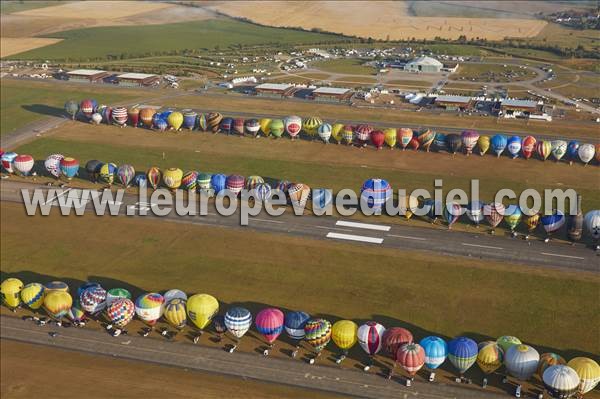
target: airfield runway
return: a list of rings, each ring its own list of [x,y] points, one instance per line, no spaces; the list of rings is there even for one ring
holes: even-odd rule
[[[250,217],[248,226],[240,226],[239,208],[232,216],[221,216],[210,203],[207,216],[196,215],[178,216],[173,209],[167,216],[162,217],[154,216],[149,210],[157,204],[141,203],[137,195],[127,194],[122,199],[119,215],[136,217],[141,209],[148,210],[148,216],[157,220],[163,219],[168,221],[231,228],[250,229],[268,233],[281,234],[350,243],[354,245],[371,245],[400,250],[413,250],[431,252],[443,255],[467,257],[473,259],[504,261],[519,264],[558,268],[575,271],[600,272],[600,253],[582,244],[570,245],[563,242],[555,242],[545,243],[538,238],[529,240],[498,235],[494,236],[479,232],[450,231],[443,227],[429,227],[377,223],[377,217],[371,217],[368,223],[361,220],[328,216],[319,217],[312,215],[295,216],[290,206],[280,217],[273,217],[263,212],[256,216]],[[23,203],[20,189],[49,188],[42,185],[6,179],[2,181],[0,201]],[[81,189],[66,188],[59,190],[55,196],[45,201],[58,207],[58,196],[69,198],[81,198]],[[85,207],[86,212],[92,213],[93,209],[92,199],[79,204],[81,208]],[[481,226],[482,232],[487,229]]]
[[[508,396],[489,392],[467,385],[449,385],[441,382],[431,383],[414,382],[411,387],[406,387],[402,378],[398,377],[388,380],[379,375],[360,371],[320,365],[310,365],[302,359],[290,360],[262,356],[261,354],[237,352],[231,354],[220,348],[154,339],[131,335],[115,338],[102,331],[82,328],[57,328],[53,326],[38,327],[32,321],[24,321],[19,318],[2,315],[0,319],[0,338],[70,350],[140,361],[256,380],[340,394],[351,397],[378,398],[470,399],[481,398],[500,398]],[[52,331],[58,332],[58,336],[53,338],[48,334]]]

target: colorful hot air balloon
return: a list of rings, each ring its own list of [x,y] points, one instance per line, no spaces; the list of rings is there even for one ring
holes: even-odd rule
[[[335,344],[342,350],[342,354],[336,359],[336,363],[341,363],[345,359],[347,355],[349,350],[356,344],[357,340],[357,333],[358,327],[356,323],[350,320],[339,320],[333,324],[332,329],[331,337]]]
[[[106,310],[106,314],[110,323],[118,328],[122,328],[126,326],[133,318],[135,314],[135,306],[133,302],[129,299],[125,298],[118,298],[111,302],[111,304],[107,306]]]
[[[78,174],[79,168],[79,162],[75,159],[71,157],[64,157],[60,162],[60,169],[62,174],[69,180]]]
[[[74,101],[70,100],[65,103],[64,108],[66,113],[71,116],[72,119],[74,120],[77,113],[79,109],[79,105]]]
[[[461,205],[455,202],[446,204],[444,208],[443,213],[445,219],[448,225],[448,229],[451,229],[451,226],[459,219],[463,212]]]
[[[36,283],[29,283],[22,288],[20,292],[20,297],[23,303],[33,310],[37,310],[42,306],[45,292],[45,288],[42,284]]]
[[[207,192],[208,190],[212,190],[211,180],[212,176],[211,174],[202,172],[198,174],[197,181],[197,187],[200,192],[204,191]]]
[[[477,147],[479,148],[479,152],[481,156],[485,155],[485,153],[489,150],[490,146],[490,137],[486,135],[481,135],[483,136],[480,136],[477,143]]]
[[[34,160],[32,156],[27,154],[22,154],[15,157],[13,161],[13,166],[16,172],[24,176],[28,176],[33,168],[34,164]]]
[[[573,140],[568,143],[567,150],[567,156],[569,160],[569,164],[571,165],[578,157],[578,152],[580,145],[580,144],[577,140]]]
[[[234,195],[238,195],[244,187],[245,185],[245,179],[243,176],[237,175],[231,175],[227,177],[225,185],[227,189],[231,191]]]
[[[552,155],[555,159],[557,162],[561,160],[566,153],[567,152],[568,144],[566,141],[562,140],[553,140],[551,143],[551,151]]]
[[[479,225],[484,219],[483,209],[484,203],[480,201],[473,201],[467,205],[466,210],[466,214],[469,219],[475,224],[475,226],[479,227]]]
[[[251,312],[247,309],[242,307],[234,307],[229,309],[228,309],[224,317],[224,322],[228,332],[235,338],[236,344],[230,349],[230,353],[234,351],[239,344],[239,340],[244,336],[251,326],[252,322],[252,316]]]
[[[550,397],[558,399],[568,399],[577,393],[580,382],[577,372],[570,367],[565,365],[555,365],[548,368],[543,374],[542,379],[544,386]]]
[[[425,352],[423,348],[417,343],[409,343],[401,345],[398,350],[396,356],[396,360],[400,365],[408,374],[410,377],[414,377],[418,371],[422,368],[425,363]]]
[[[208,326],[213,318],[218,313],[219,305],[217,299],[210,295],[206,294],[195,294],[188,298],[186,305],[187,307],[187,314],[191,321],[198,329],[202,330]]]
[[[282,136],[285,128],[284,122],[280,119],[274,119],[270,122],[269,127],[269,131],[274,137],[279,138]]]
[[[130,165],[126,164],[119,166],[116,172],[117,178],[118,176],[119,181],[124,187],[128,187],[132,181],[135,175],[135,169]]]
[[[543,378],[544,373],[547,368],[556,365],[565,365],[566,363],[565,359],[559,355],[555,353],[544,353],[540,356],[540,360],[538,366],[537,373],[540,378]]]
[[[461,137],[457,134],[448,134],[446,137],[446,142],[448,147],[448,151],[453,154],[455,154],[460,150],[462,146],[462,142]]]
[[[149,108],[142,108],[139,113],[139,118],[144,126],[148,128],[151,128],[153,123],[153,118],[156,113],[155,109]]]
[[[257,313],[255,320],[255,325],[258,332],[262,335],[269,346],[263,353],[266,357],[269,353],[269,349],[272,349],[274,341],[276,340],[283,331],[284,327],[284,315],[282,311],[276,308],[266,308]]]
[[[112,114],[111,115],[114,122],[115,123],[123,128],[126,124],[128,119],[128,113],[126,108],[124,107],[117,107],[112,110]]]
[[[79,298],[79,302],[83,310],[91,314],[95,314],[101,311],[105,308],[106,304],[105,299],[106,301],[107,292],[100,285],[96,285],[86,289],[81,293]]]
[[[428,336],[420,341],[419,345],[420,344],[423,348],[425,352],[425,365],[428,369],[433,370],[437,369],[445,361],[447,354],[447,344],[442,338],[434,336]],[[429,377],[432,381],[434,375]]]
[[[326,123],[322,123],[318,128],[317,131],[318,135],[325,144],[328,144],[331,136],[332,128],[330,124]]]
[[[13,152],[7,152],[3,154],[2,153],[1,160],[2,166],[5,170],[6,172],[10,174],[14,173],[13,163],[15,158],[19,155]]]
[[[164,297],[158,293],[147,293],[138,297],[135,302],[135,313],[143,322],[150,326],[155,325],[158,319],[162,316],[164,309]]]
[[[94,112],[94,100],[88,99],[84,99],[80,104],[79,108],[83,115],[89,120]]]
[[[393,193],[391,186],[385,179],[373,178],[365,181],[361,189],[361,207],[364,201],[371,210],[375,213],[380,214],[386,202],[392,197]]]
[[[521,151],[522,145],[522,141],[521,137],[517,136],[511,136],[507,141],[507,149],[509,153],[513,159],[518,157],[519,152]]]
[[[471,154],[480,137],[479,133],[473,130],[466,130],[461,133],[461,136],[462,144],[465,149],[467,155]]]
[[[461,375],[465,373],[475,362],[478,354],[478,348],[476,342],[467,337],[462,336],[453,339],[448,344],[448,358]]]
[[[422,148],[426,151],[429,152],[431,144],[432,144],[435,138],[436,134],[434,131],[427,129],[423,129],[416,133],[417,140]]]
[[[310,137],[314,137],[317,135],[317,131],[318,127],[324,122],[319,118],[314,116],[308,118],[303,121],[302,127],[305,133]]]
[[[168,168],[163,175],[163,181],[166,187],[172,190],[176,190],[180,187],[183,175],[183,171],[178,168]]]
[[[343,139],[342,133],[344,126],[344,125],[340,123],[336,123],[332,125],[332,137],[336,140],[337,144],[340,144]],[[395,139],[395,130],[394,132],[394,141]]]
[[[484,216],[492,228],[492,234],[495,229],[503,219],[505,212],[505,208],[503,204],[499,203],[493,203],[484,205],[483,210]]]
[[[115,174],[117,171],[117,166],[113,163],[104,163],[100,169],[99,174],[100,178],[106,183],[110,186],[114,181]]]
[[[342,138],[344,142],[348,145],[352,144],[354,140],[354,127],[350,125],[344,125],[343,129],[342,130]]]
[[[126,289],[124,288],[112,288],[107,291],[106,295],[106,299],[105,301],[107,306],[109,305],[115,300],[120,298],[131,299],[132,297],[131,293]]]
[[[581,144],[578,149],[578,155],[580,159],[583,163],[587,165],[594,157],[595,153],[595,149],[594,145],[586,143],[587,144]]]
[[[271,134],[270,129],[271,119],[267,118],[263,118],[259,120],[260,130],[266,138],[267,137]]]
[[[528,136],[522,139],[521,147],[521,151],[525,159],[529,159],[531,157],[537,146],[537,140],[532,136]]]
[[[525,220],[525,225],[527,226],[528,232],[526,236],[525,235],[525,239],[528,239],[530,234],[536,229],[539,224],[540,220],[540,216],[539,212],[534,214],[526,217]]]
[[[186,305],[186,301],[179,298],[175,298],[166,303],[165,310],[163,315],[165,319],[170,325],[179,330],[183,329],[185,327],[187,320]]]
[[[184,121],[184,117],[182,113],[177,111],[170,113],[167,119],[167,123],[168,123],[170,127],[176,131],[179,131]]]
[[[229,117],[224,117],[221,122],[220,125],[220,130],[225,133],[229,135],[230,134],[233,127],[233,118]]]
[[[518,345],[515,345],[509,348],[505,354],[504,363],[509,374],[521,381],[526,381],[536,372],[540,357],[538,352],[531,346],[522,344]]]
[[[540,140],[536,145],[536,151],[539,157],[544,161],[548,158],[552,151],[552,145],[550,141],[544,141]]]
[[[152,167],[146,172],[147,180],[152,188],[155,189],[157,188],[162,178],[162,174],[159,168],[157,167]]]
[[[245,182],[245,187],[247,190],[251,190],[255,188],[258,184],[260,184],[264,183],[264,179],[260,176],[253,175],[248,177]]]
[[[320,318],[308,320],[305,324],[304,329],[305,336],[304,337],[307,342],[313,349],[315,353],[314,357],[310,359],[309,363],[314,364],[316,357],[319,357],[322,350],[324,349],[331,339],[332,329],[331,323],[327,320]]]
[[[570,367],[577,373],[579,380],[578,393],[583,395],[593,390],[597,386],[600,381],[600,367],[597,362],[589,358],[583,357],[577,357],[570,360],[567,364]]]
[[[400,145],[403,150],[406,149],[413,137],[413,133],[412,129],[408,128],[401,128],[397,130],[397,140],[400,144]]]
[[[163,294],[163,296],[165,300],[165,304],[169,303],[171,300],[176,299],[180,299],[186,302],[188,298],[186,293],[181,290],[177,289],[171,289],[169,290]]]
[[[245,121],[245,130],[250,134],[255,137],[256,137],[261,127],[261,125],[258,121],[257,119],[249,119]]]
[[[198,116],[196,112],[191,110],[185,110],[183,114],[183,126],[187,129],[192,130],[195,128],[196,122]],[[242,123],[242,129],[243,127],[243,121]]]
[[[369,356],[369,364],[365,365],[364,370],[368,371],[372,363],[372,357],[379,352],[383,345],[383,336],[385,332],[385,327],[382,325],[374,321],[369,321],[359,327],[357,332],[357,336],[359,344],[362,348]]]
[[[512,336],[500,336],[496,341],[496,342],[500,347],[505,355],[509,348],[516,345],[520,345],[522,343],[520,339],[516,337]]]
[[[162,132],[166,131],[168,127],[168,125],[167,121],[161,118],[157,119],[155,124],[157,129]]]
[[[432,144],[433,148],[437,151],[447,151],[446,135],[442,133],[436,132],[434,140]]]
[[[522,213],[520,209],[517,205],[510,205],[505,209],[504,220],[507,225],[513,233],[515,229],[520,222],[522,218]]]
[[[196,190],[197,182],[198,172],[194,171],[187,171],[183,176],[181,182],[182,187],[186,190],[190,191],[194,191]]]
[[[581,208],[581,195],[577,195],[577,206],[575,215],[568,215],[566,219],[566,223],[567,235],[570,240],[574,242],[578,241],[582,238],[584,218]]]
[[[393,357],[394,359],[396,355],[398,350],[402,345],[413,342],[413,337],[412,333],[408,330],[400,327],[392,327],[385,330],[383,337],[383,345],[386,352]]]
[[[207,117],[203,114],[199,114],[197,118],[197,122],[199,130],[204,131],[204,132],[208,130],[208,124]]]
[[[223,117],[220,113],[216,112],[213,112],[209,113],[206,119],[207,119],[207,124],[209,128],[213,133],[217,133],[219,130],[220,124],[223,118]]]
[[[396,129],[392,128],[386,128],[384,131],[384,140],[387,145],[392,149],[396,146],[397,140],[397,134]]]
[[[131,125],[132,126],[136,128],[138,126],[140,118],[140,109],[137,107],[133,107],[128,110],[128,120]]]
[[[508,142],[507,137],[501,134],[497,134],[491,138],[490,145],[491,145],[491,149],[499,158],[502,153],[503,153],[507,146]],[[520,146],[519,149],[520,151]]]
[[[547,240],[549,239],[550,235],[558,231],[565,223],[565,217],[563,213],[559,210],[554,210],[552,214],[546,215],[541,216],[540,221],[546,232],[548,236]]]
[[[12,310],[20,305],[21,301],[20,293],[24,286],[22,281],[16,278],[9,278],[0,283],[0,294],[2,298],[2,302]]]
[[[373,127],[370,126],[365,124],[360,124],[354,127],[354,134],[356,141],[358,145],[364,147],[366,146],[369,139],[372,131],[373,131]]]
[[[81,307],[78,300],[75,300],[67,313],[67,317],[74,323],[79,323],[83,322],[86,318],[86,314],[85,313]]]
[[[385,136],[383,132],[380,130],[373,130],[370,136],[373,146],[375,146],[377,150],[379,150],[384,147],[383,146],[385,140]]]
[[[288,188],[288,194],[291,204],[296,207],[304,208],[310,194],[310,188],[308,185],[301,183],[293,183]]]
[[[270,200],[272,195],[272,190],[270,185],[266,183],[258,183],[254,189],[255,193],[256,199],[257,200],[262,202]]]
[[[44,297],[43,306],[44,309],[50,317],[56,320],[60,319],[68,313],[73,303],[72,297],[68,292],[52,290],[47,292]]]
[[[238,135],[243,136],[245,131],[245,122],[243,118],[235,118],[233,122],[233,131],[238,134]]]
[[[295,357],[298,351],[299,347],[300,340],[304,339],[305,335],[305,331],[304,328],[307,322],[310,318],[310,315],[304,312],[300,311],[290,311],[285,314],[284,323],[284,327],[287,334],[292,340],[296,341],[296,348],[292,353],[292,357]]]
[[[298,116],[290,116],[285,119],[285,124],[284,122],[286,132],[292,139],[296,138],[302,129],[302,119]]]
[[[480,348],[477,357],[476,361],[481,370],[486,374],[490,374],[497,370],[503,363],[503,352],[501,348],[495,342],[491,342],[484,345]]]

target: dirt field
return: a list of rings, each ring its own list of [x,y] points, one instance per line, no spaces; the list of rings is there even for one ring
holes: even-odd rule
[[[61,39],[43,38],[6,38],[2,37],[0,40],[0,57],[4,57],[23,52],[29,50],[53,44],[61,41]]]
[[[547,22],[527,19],[459,18],[433,17],[420,17],[408,16],[407,3],[381,1],[373,2],[357,1],[344,3],[333,1],[295,2],[271,1],[256,2],[244,1],[212,3],[207,7],[234,17],[244,17],[265,25],[284,27],[300,26],[307,29],[317,28],[338,33],[383,39],[406,39],[414,37],[418,39],[432,39],[437,36],[454,39],[462,35],[469,37],[478,37],[496,40],[506,37],[534,37],[545,27]]]

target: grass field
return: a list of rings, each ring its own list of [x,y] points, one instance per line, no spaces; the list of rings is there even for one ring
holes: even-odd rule
[[[365,60],[353,58],[343,58],[339,59],[334,59],[316,62],[310,66],[325,72],[355,75],[373,75],[376,73],[376,69],[371,66],[364,65]]]
[[[228,19],[214,19],[201,22],[188,22],[172,24],[137,26],[103,27],[74,30],[53,34],[48,37],[65,39],[59,43],[20,54],[18,59],[49,59],[47,60],[102,58],[112,55],[117,56],[123,53],[133,56],[154,52],[204,48],[211,49],[242,45],[273,44],[277,45],[344,41],[340,36],[265,27]],[[94,41],[94,46],[89,46],[90,41]]]
[[[19,12],[33,9],[46,7],[57,4],[56,1],[42,1],[30,0],[26,1],[20,0],[5,0],[0,3],[0,13],[7,14]]]
[[[511,82],[535,78],[537,74],[529,68],[523,69],[513,65],[507,65],[505,68],[503,65],[493,64],[470,64],[465,63],[460,65],[456,74],[452,75],[452,79],[456,80],[460,78],[470,79],[474,79],[478,81]],[[512,74],[511,77],[505,76],[505,74]]]

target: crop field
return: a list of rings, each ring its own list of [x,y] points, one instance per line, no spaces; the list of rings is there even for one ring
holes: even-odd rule
[[[7,57],[11,55],[21,53],[26,51],[53,44],[57,43],[61,41],[61,39],[43,38],[8,38],[2,37],[0,40],[0,57]]]
[[[372,66],[364,65],[365,60],[353,58],[344,58],[340,59],[335,59],[316,62],[310,65],[313,67],[325,72],[354,75],[373,75],[376,73],[376,69]]]
[[[473,79],[477,81],[512,82],[516,81],[527,80],[535,78],[537,74],[529,68],[523,69],[513,65],[507,65],[505,68],[503,65],[482,63],[478,64],[465,63],[460,65],[456,74],[452,75],[452,80],[457,80],[461,78],[469,79]]]
[[[32,9],[46,7],[56,5],[56,1],[44,1],[30,0],[26,1],[18,0],[5,0],[0,3],[0,13],[5,14],[15,13]]]

